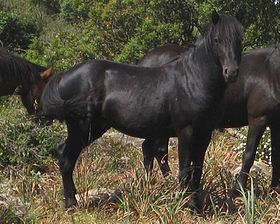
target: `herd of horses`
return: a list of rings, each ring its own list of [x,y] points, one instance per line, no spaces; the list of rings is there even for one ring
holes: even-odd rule
[[[5,49],[0,49],[0,95],[9,95],[16,91],[21,97],[23,103],[29,113],[38,115],[41,121],[57,119],[66,123],[68,134],[67,139],[56,147],[62,179],[66,208],[77,204],[75,187],[72,176],[77,159],[82,149],[100,137],[112,127],[128,135],[145,139],[142,145],[145,168],[148,174],[152,173],[154,157],[158,162],[164,176],[168,175],[170,169],[168,163],[168,141],[170,137],[178,137],[179,182],[182,189],[193,194],[187,205],[193,209],[200,210],[199,191],[205,153],[211,138],[212,130],[219,128],[249,126],[246,148],[236,186],[233,187],[233,194],[237,193],[240,185],[245,188],[248,174],[253,163],[259,141],[266,127],[270,127],[272,150],[272,173],[271,188],[280,192],[280,123],[280,46],[273,46],[242,53],[243,27],[235,17],[219,14],[214,10],[209,26],[195,44],[188,47],[169,45],[157,48],[151,51],[136,65],[128,65],[105,60],[90,60],[77,65],[61,74],[53,75],[51,70],[12,55]]]

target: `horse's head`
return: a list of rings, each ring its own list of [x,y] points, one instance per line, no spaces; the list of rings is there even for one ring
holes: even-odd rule
[[[213,11],[212,16],[212,24],[209,35],[211,45],[214,52],[215,57],[218,63],[222,68],[223,76],[226,82],[232,82],[236,80],[238,75],[238,70],[241,59],[242,46],[243,28],[241,24],[237,20],[235,17],[223,15],[219,15],[216,11]]]
[[[53,75],[52,70],[53,69],[49,68],[44,71],[39,73],[30,84],[29,88],[26,90],[24,90],[25,93],[20,95],[23,103],[27,110],[29,114],[33,114],[37,113],[41,110],[40,107],[40,99],[43,91],[50,77]]]

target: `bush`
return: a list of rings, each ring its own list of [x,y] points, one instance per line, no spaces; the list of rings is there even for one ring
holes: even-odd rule
[[[267,127],[261,139],[257,149],[255,161],[256,160],[262,161],[269,164],[271,163],[271,144],[270,131],[268,127]],[[238,151],[245,151],[246,143],[247,139],[248,127],[242,127],[244,128],[240,128],[237,133],[237,137],[239,142],[238,147],[235,149]]]
[[[60,18],[55,19],[44,28],[39,37],[34,38],[30,47],[26,54],[27,58],[40,64],[54,67],[60,71],[73,66],[75,64],[88,59],[106,59],[119,61],[129,63],[134,62],[141,57],[149,50],[157,46],[169,43],[186,44],[196,39],[197,33],[192,32],[195,30],[196,12],[191,1],[174,0],[170,1],[165,0],[157,1],[150,0],[150,1],[139,0],[135,1],[130,0],[122,1],[107,1],[99,0],[85,5],[84,1],[79,2],[74,0],[61,1],[61,11]],[[169,16],[164,16],[167,11]]]
[[[18,99],[14,97],[10,97],[0,108],[1,117],[0,118],[0,160],[1,168],[4,168],[10,165],[21,167],[26,164],[30,164],[36,168],[43,169],[47,166],[47,162],[52,152],[53,147],[64,139],[65,135],[65,130],[63,124],[56,123],[51,126],[41,128],[33,122],[31,117],[27,115],[25,110],[22,106]]]
[[[33,37],[38,31],[36,27],[29,21],[23,20],[20,18],[18,16],[15,12],[8,12],[0,10],[0,39],[5,46],[9,46],[10,50],[11,49],[17,48],[26,49],[29,44],[30,44]]]

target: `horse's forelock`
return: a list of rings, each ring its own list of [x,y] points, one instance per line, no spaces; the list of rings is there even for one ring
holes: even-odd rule
[[[223,37],[224,40],[229,42],[234,41],[240,40],[241,42],[243,35],[244,31],[242,26],[235,17],[226,15],[220,15],[220,19],[218,23],[215,25],[215,29],[216,35],[220,36],[218,37]]]

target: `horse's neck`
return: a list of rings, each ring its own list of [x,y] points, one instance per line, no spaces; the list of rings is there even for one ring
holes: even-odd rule
[[[194,48],[193,57],[192,56],[193,62],[193,63],[197,64],[197,66],[204,70],[208,71],[210,73],[216,73],[219,69],[218,60],[215,54],[214,53],[211,45],[206,43],[206,40],[203,40]],[[215,70],[217,71],[213,71],[213,69]],[[206,76],[208,76],[207,73]]]
[[[205,42],[201,41],[196,47],[190,50],[190,52],[185,55],[182,60],[182,68],[184,73],[181,80],[186,80],[183,82],[181,82],[183,86],[182,86],[187,92],[189,91],[193,93],[193,95],[200,95],[208,101],[211,99],[215,101],[221,98],[225,90],[225,83],[222,74],[222,69],[218,66],[211,48],[207,47]]]

